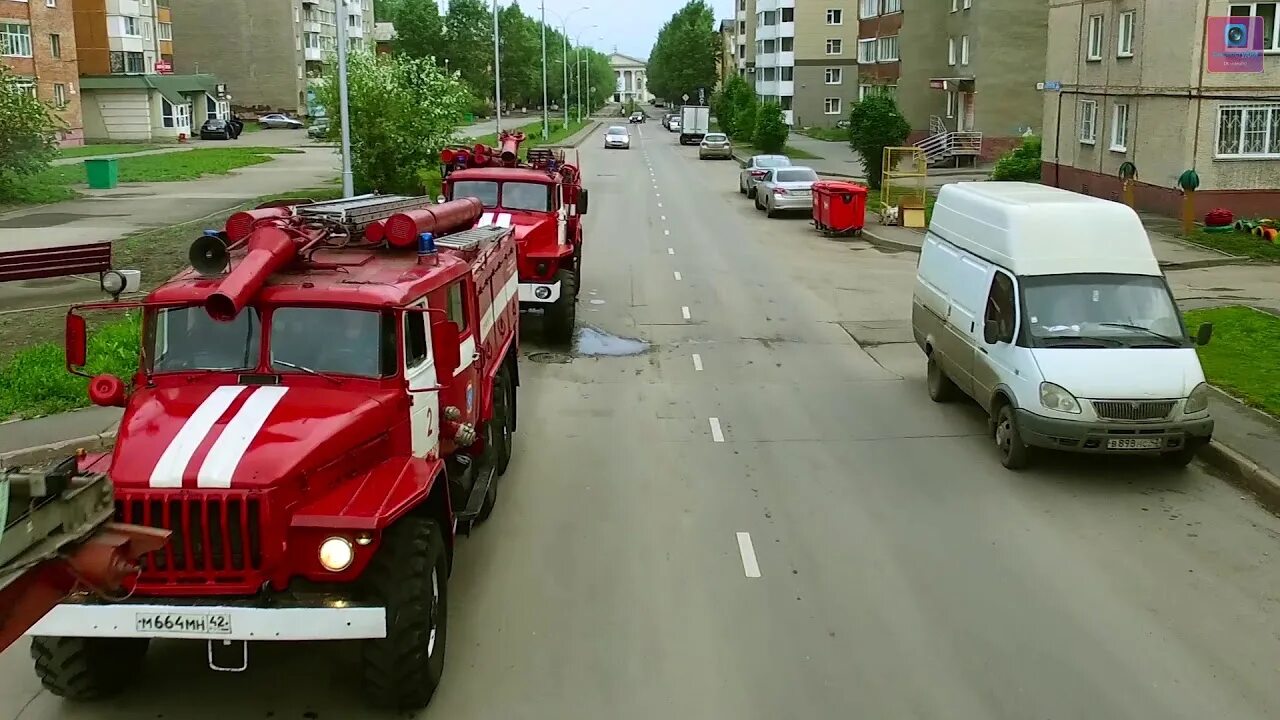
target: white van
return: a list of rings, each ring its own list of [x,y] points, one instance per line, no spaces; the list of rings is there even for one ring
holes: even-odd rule
[[[919,260],[912,310],[913,334],[928,358],[928,390],[935,402],[947,401],[962,391],[988,410],[991,430],[1005,468],[1023,468],[1038,448],[1104,453],[1146,453],[1182,466],[1211,438],[1214,423],[1208,412],[1209,390],[1194,345],[1208,343],[1213,326],[1203,324],[1194,340],[1189,337],[1138,216],[1126,205],[1026,182],[949,183],[940,190]]]

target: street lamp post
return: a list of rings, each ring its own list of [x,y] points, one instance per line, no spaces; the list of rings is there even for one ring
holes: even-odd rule
[[[563,98],[564,121],[566,128],[569,123],[569,89],[567,56],[568,48],[568,41],[567,21],[577,12],[590,9],[589,5],[584,5],[563,16],[559,16],[553,12],[553,16],[559,19],[561,23],[562,38]],[[546,9],[544,0],[541,5],[543,21],[543,71],[544,93],[544,108],[547,106],[547,66],[545,44],[545,19]],[[544,132],[548,125],[546,109],[544,109]]]
[[[501,103],[500,59],[499,36],[499,25],[498,4],[497,0],[493,0],[493,38],[495,63],[494,67],[495,85],[495,132],[501,134]]]
[[[338,78],[340,109],[341,156],[342,160],[342,188],[344,197],[353,197],[354,193],[351,151],[349,105],[347,74],[347,0],[339,0],[337,10],[337,42]]]
[[[548,93],[548,84],[547,80],[548,74],[546,49],[546,15],[545,0],[541,4],[541,42],[542,64],[543,114],[543,138],[545,142],[549,135],[549,116]]]

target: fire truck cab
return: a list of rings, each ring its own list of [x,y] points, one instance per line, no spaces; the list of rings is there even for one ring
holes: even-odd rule
[[[67,322],[67,364],[76,373],[87,363],[84,312],[105,307],[133,309],[141,314],[142,359],[130,390],[120,378],[99,375],[89,383],[93,402],[126,408],[112,453],[83,458],[84,469],[108,474],[115,486],[115,519],[171,531],[170,545],[145,559],[128,602],[109,605],[83,594],[57,607],[31,630],[36,670],[47,689],[66,698],[91,699],[110,694],[131,676],[152,638],[205,640],[211,668],[243,671],[253,641],[362,640],[363,685],[376,705],[400,709],[426,706],[442,677],[447,629],[447,590],[456,532],[488,517],[512,453],[518,381],[516,245],[510,227],[471,227],[482,209],[475,201],[428,206],[425,198],[363,197],[328,203],[260,209],[232,217],[223,233],[210,233],[192,245],[192,266],[136,304],[106,303],[72,309]]]
[[[484,208],[477,226],[493,225],[514,228],[519,255],[519,301],[522,309],[538,308],[544,313],[546,332],[553,341],[568,342],[573,335],[581,276],[583,241],[582,217],[588,210],[588,191],[582,187],[579,167],[565,162],[563,151],[532,147],[525,162],[518,161],[519,146],[525,139],[524,133],[503,133],[500,147],[449,148],[442,152],[443,197],[447,200],[476,197]]]

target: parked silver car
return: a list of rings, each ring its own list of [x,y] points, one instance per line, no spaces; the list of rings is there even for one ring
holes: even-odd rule
[[[277,113],[261,116],[258,120],[259,125],[266,129],[302,129],[306,126],[299,120]]]
[[[783,155],[755,155],[746,160],[740,173],[739,192],[750,198],[756,197],[756,185],[759,180],[764,177],[769,168],[787,167],[792,165],[791,159]]]
[[[799,166],[766,169],[764,177],[759,180],[756,187],[755,205],[757,209],[764,210],[770,219],[785,211],[812,210],[812,185],[820,179],[812,168]]]
[[[732,146],[727,135],[720,133],[710,133],[705,135],[699,147],[699,159],[715,158],[728,159],[732,159]]]

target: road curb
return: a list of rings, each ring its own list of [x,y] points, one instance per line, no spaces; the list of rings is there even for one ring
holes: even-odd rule
[[[107,449],[115,441],[116,431],[112,430],[106,432],[7,452],[0,454],[0,467],[25,467],[46,465],[54,461],[73,454],[82,449],[88,452],[97,452]]]
[[[1199,450],[1198,458],[1210,466],[1222,471],[1228,480],[1252,492],[1262,504],[1272,511],[1280,513],[1280,478],[1257,464],[1244,455],[1217,441],[1213,441]]]
[[[903,252],[909,252],[918,253],[922,250],[920,246],[901,242],[878,235],[875,229],[877,226],[869,223],[864,226],[862,237],[872,244],[886,249]]]

